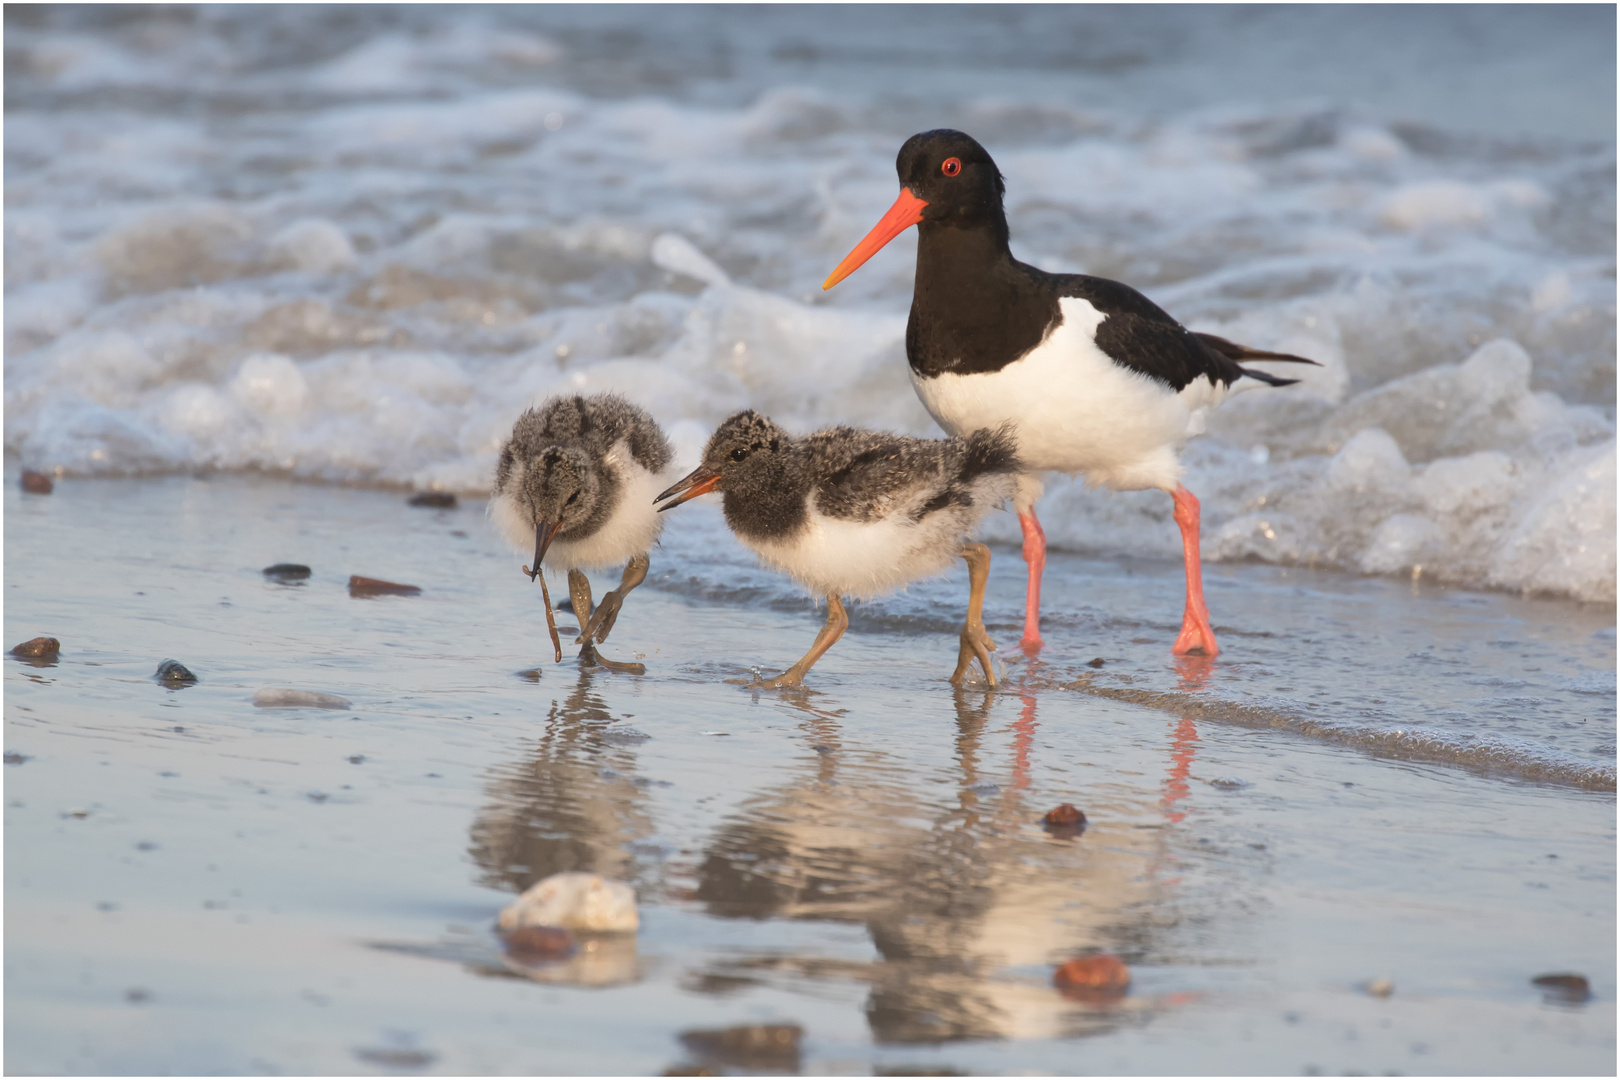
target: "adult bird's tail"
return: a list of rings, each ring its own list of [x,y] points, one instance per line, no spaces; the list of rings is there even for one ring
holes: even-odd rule
[[[1233,362],[1260,360],[1297,363],[1321,366],[1317,361],[1295,355],[1256,349],[1233,342],[1213,334],[1194,332],[1194,336],[1208,348]],[[1273,386],[1285,386],[1299,383],[1298,379],[1281,378],[1260,370],[1240,367],[1243,375]]]

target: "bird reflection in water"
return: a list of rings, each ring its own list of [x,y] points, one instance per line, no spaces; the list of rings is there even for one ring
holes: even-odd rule
[[[915,764],[866,751],[854,757],[841,748],[836,717],[799,704],[803,729],[816,754],[796,780],[756,793],[719,827],[696,870],[695,898],[713,915],[726,918],[814,920],[863,925],[879,959],[788,950],[714,959],[686,979],[687,989],[722,994],[756,985],[803,990],[805,980],[852,981],[870,986],[864,1012],[879,1043],[900,1044],[1098,1033],[1148,1015],[1139,998],[1086,1007],[1063,999],[1050,985],[1052,964],[1091,950],[1141,953],[1152,936],[1158,886],[1143,873],[1155,854],[1151,833],[1105,822],[1082,842],[1051,839],[1035,824],[1042,808],[1030,806],[1032,748],[1038,728],[1036,696],[959,691],[954,693],[956,796],[944,804],[923,802]],[[1010,765],[988,765],[1002,752],[994,722],[1003,719],[1015,699]],[[1152,813],[1149,804],[1111,818],[1119,822]]]
[[[589,665],[580,666],[577,682],[564,699],[551,703],[535,748],[524,761],[493,769],[486,791],[490,800],[471,825],[469,854],[480,869],[480,884],[517,893],[556,872],[584,871],[631,883],[644,901],[657,882],[642,879],[632,847],[655,833],[644,780],[638,779],[635,747],[642,737],[615,719],[592,682],[601,674]],[[600,986],[636,981],[639,977],[635,934],[579,935],[574,952],[565,958],[524,955],[521,950],[509,951],[503,958],[506,968],[538,981]]]

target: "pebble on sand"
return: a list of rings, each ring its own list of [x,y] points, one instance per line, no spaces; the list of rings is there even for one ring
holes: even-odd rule
[[[1086,829],[1087,821],[1085,814],[1071,804],[1064,803],[1047,813],[1041,820],[1042,827],[1052,836],[1058,838],[1071,839],[1080,835]]]
[[[408,499],[408,506],[443,509],[455,509],[458,504],[457,497],[450,492],[420,492]]]
[[[54,488],[54,483],[48,475],[32,470],[24,470],[21,474],[20,482],[23,491],[33,494],[51,494]]]
[[[1099,954],[1070,960],[1057,968],[1053,976],[1053,985],[1067,998],[1091,1002],[1103,1001],[1123,996],[1131,980],[1130,969],[1121,959],[1109,954]]]
[[[1531,980],[1533,984],[1543,989],[1547,998],[1556,1002],[1575,1004],[1586,1002],[1591,996],[1589,982],[1586,977],[1575,973],[1552,973],[1535,977]]]
[[[565,872],[552,875],[536,883],[499,914],[498,927],[507,934],[524,927],[550,927],[581,931],[612,932],[635,932],[640,926],[634,891],[628,884],[609,880],[598,874],[579,872]]]
[[[396,583],[352,574],[349,580],[349,591],[351,596],[404,595],[418,595],[422,590],[418,586]]]
[[[281,581],[298,581],[308,579],[311,575],[311,569],[308,565],[289,563],[280,563],[264,568],[262,572],[264,576]]]
[[[1366,984],[1365,989],[1371,996],[1382,998],[1390,997],[1394,990],[1394,984],[1392,980],[1380,977],[1372,980]]]
[[[351,702],[347,699],[337,695],[298,689],[266,688],[256,692],[253,698],[253,704],[258,707],[266,708],[281,707],[310,707],[334,709],[348,709],[352,707]]]
[[[159,665],[153,677],[158,682],[171,686],[188,686],[198,682],[198,677],[182,664],[172,659],[165,659]]]
[[[54,637],[42,636],[31,639],[12,648],[10,654],[18,657],[35,658],[54,657],[60,652],[60,641]]]

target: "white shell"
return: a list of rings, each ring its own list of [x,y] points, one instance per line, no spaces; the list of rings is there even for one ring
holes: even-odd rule
[[[498,927],[508,931],[527,926],[545,926],[584,931],[613,932],[635,932],[640,925],[634,891],[628,884],[609,880],[596,873],[565,872],[549,876],[532,886],[499,914]]]

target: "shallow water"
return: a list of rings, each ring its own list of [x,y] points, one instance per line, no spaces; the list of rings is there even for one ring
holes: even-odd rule
[[[1209,595],[1227,651],[1205,671],[1178,669],[1168,655],[1179,600],[1174,562],[1054,559],[1047,570],[1054,618],[1042,668],[1012,662],[1002,690],[948,687],[961,575],[854,611],[852,628],[796,694],[750,690],[752,671],[782,667],[806,647],[820,616],[714,535],[713,509],[685,508],[603,652],[649,665],[639,678],[551,663],[537,594],[472,500],[449,512],[408,507],[401,495],[236,477],[63,481],[51,496],[22,495],[12,475],[5,490],[7,644],[49,632],[64,643],[54,667],[6,660],[6,793],[6,1070],[13,1072],[657,1072],[682,1063],[755,1071],[765,1066],[691,1052],[681,1033],[764,1022],[801,1025],[800,1056],[765,1065],[817,1074],[946,1067],[963,1072],[1609,1072],[1614,1069],[1614,796],[1595,775],[1613,727],[1612,671],[1612,612],[1245,564],[1217,568]],[[635,941],[556,968],[514,969],[497,946],[493,917],[524,885],[564,869],[593,869],[634,883],[644,919]],[[1069,1002],[1050,987],[1052,965],[1092,949],[1120,954],[1134,972],[1129,995],[1110,1003]],[[1520,756],[1482,765],[1355,734],[1388,728],[1490,732]],[[988,623],[1006,647],[1016,632],[1021,562],[998,547]],[[1580,1006],[1549,1003],[1529,979],[1555,970],[1585,973],[1595,996]],[[264,687],[341,694],[350,710],[255,708]],[[1090,827],[1076,839],[1049,838],[1036,819],[1065,800],[1086,811]],[[352,598],[344,585],[351,572],[422,586],[416,597]],[[160,659],[180,659],[201,681],[176,691],[151,679]],[[260,568],[292,560],[314,568],[305,584],[272,584]],[[1533,782],[1529,745],[1576,781]],[[1388,1000],[1362,989],[1380,977],[1396,985]]]

